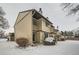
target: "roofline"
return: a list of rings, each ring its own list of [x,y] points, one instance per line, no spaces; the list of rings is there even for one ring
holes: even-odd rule
[[[45,17],[41,14],[35,9],[31,9],[29,10],[18,12],[21,13],[31,11],[35,11],[40,14],[43,18],[52,24],[54,24]]]
[[[38,13],[46,20],[52,24],[54,24],[50,21],[45,17],[36,10],[34,9],[37,13]]]
[[[27,10],[19,12],[20,13],[31,11],[35,10],[33,9],[29,9],[31,10]]]

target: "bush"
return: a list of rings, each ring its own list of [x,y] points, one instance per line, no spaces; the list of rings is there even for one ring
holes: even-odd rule
[[[15,40],[17,41],[16,42],[19,46],[20,47],[24,47],[28,46],[29,41],[27,40],[29,39],[23,38],[19,38]]]

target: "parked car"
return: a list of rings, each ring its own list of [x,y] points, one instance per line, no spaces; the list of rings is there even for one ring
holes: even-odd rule
[[[55,38],[51,37],[47,37],[44,41],[44,45],[55,45],[57,42]]]
[[[75,40],[79,40],[79,36],[75,36],[74,39]]]
[[[60,41],[64,41],[65,39],[64,35],[63,37],[62,35],[60,38]]]

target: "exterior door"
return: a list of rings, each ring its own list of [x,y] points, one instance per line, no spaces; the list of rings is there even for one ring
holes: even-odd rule
[[[44,37],[45,35],[44,39],[48,37],[48,32],[44,32]]]
[[[35,32],[33,32],[33,42],[35,42]]]

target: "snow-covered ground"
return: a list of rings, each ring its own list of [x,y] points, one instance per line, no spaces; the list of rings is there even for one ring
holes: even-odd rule
[[[33,47],[30,46],[24,49],[22,48],[18,48],[16,43],[14,42],[8,42],[5,40],[4,39],[0,39],[0,55],[70,55],[75,54],[73,55],[78,54],[79,54],[79,41],[65,40],[67,41],[59,41],[56,45],[52,46],[48,46],[40,45]]]

